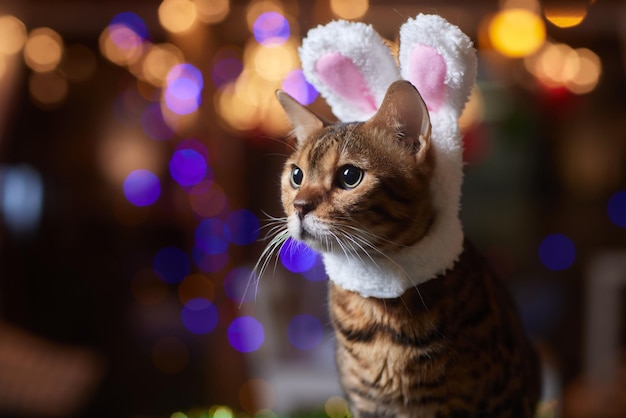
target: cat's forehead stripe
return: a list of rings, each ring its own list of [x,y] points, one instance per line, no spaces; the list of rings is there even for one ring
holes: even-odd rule
[[[333,146],[344,145],[345,142],[350,140],[351,136],[351,132],[355,129],[356,125],[354,124],[339,124],[337,125],[332,125],[325,128],[322,135],[314,139],[309,151],[309,161],[313,165],[321,161],[328,151]]]

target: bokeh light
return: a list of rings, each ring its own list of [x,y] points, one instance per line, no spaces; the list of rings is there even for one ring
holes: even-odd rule
[[[294,273],[301,273],[310,269],[315,265],[318,255],[318,253],[302,242],[289,237],[285,242],[280,249],[279,256],[281,262],[285,268]]]
[[[24,58],[27,65],[33,70],[39,72],[47,72],[55,69],[59,64],[61,60],[63,52],[63,42],[61,36],[56,32],[49,28],[40,28],[32,30],[24,47]]]
[[[545,41],[546,37],[546,33],[545,26],[542,19],[534,12],[526,9],[520,9],[513,8],[499,11],[489,23],[488,32],[491,43],[496,50],[507,57],[516,58],[520,58],[531,54],[537,51]]]
[[[222,213],[227,207],[227,199],[225,194],[220,185],[211,181],[202,181],[192,187],[189,191],[189,200],[191,208],[198,216],[205,217],[213,217]]]
[[[616,225],[623,228],[626,228],[626,191],[620,191],[613,194],[609,200],[607,208],[608,214],[611,221]]]
[[[189,350],[186,344],[177,337],[163,337],[157,341],[152,350],[152,360],[157,369],[163,373],[168,374],[175,374],[181,372],[188,366],[189,360]]]
[[[283,15],[277,12],[270,11],[261,14],[258,16],[253,25],[253,33],[256,41],[265,46],[274,46],[284,44],[290,36],[290,28],[289,23]]]
[[[147,206],[157,202],[161,192],[160,182],[157,176],[149,170],[143,169],[139,169],[131,172],[124,181],[123,188],[126,199],[136,206]]]
[[[236,350],[243,353],[247,353],[257,351],[262,345],[264,341],[264,329],[262,324],[254,318],[249,316],[241,316],[232,321],[227,331],[228,340],[231,346]]]
[[[153,258],[152,265],[155,272],[160,279],[164,282],[170,284],[180,283],[185,277],[189,275],[191,268],[191,263],[190,258],[186,252],[179,248],[174,246],[166,246],[158,251]]]
[[[214,330],[218,322],[218,311],[214,304],[203,298],[195,298],[188,301],[184,306],[182,310],[181,317],[184,327],[189,331],[195,334],[200,335],[209,333]]]
[[[239,209],[241,210],[236,210],[230,213],[226,220],[226,224],[229,228],[231,241],[235,244],[240,245],[247,245],[255,242],[259,235],[260,225],[258,218],[255,214],[245,209]]]
[[[333,396],[326,401],[324,407],[325,411],[329,418],[342,418],[346,417],[350,415],[347,401],[343,398],[338,396]]]
[[[165,102],[168,108],[176,114],[183,115],[195,112],[198,108],[201,102],[201,95],[204,84],[202,74],[197,68],[190,64],[185,63],[174,66],[167,75],[167,86],[164,93]]]
[[[23,47],[27,39],[27,31],[23,22],[16,17],[11,15],[0,16],[0,54],[11,55],[18,53]]]
[[[141,117],[141,124],[144,132],[153,139],[158,140],[165,140],[173,137],[174,133],[166,123],[163,116],[160,104],[156,103],[151,103],[144,111]]]
[[[238,304],[254,301],[259,278],[251,269],[244,267],[237,267],[228,272],[224,279],[224,290],[228,298],[232,301]]]
[[[135,32],[130,28],[122,24],[115,24],[107,27],[101,34],[99,38],[99,47],[102,55],[115,64],[123,66],[127,65],[131,65],[137,62],[143,53],[144,45],[144,40]]]
[[[317,348],[322,341],[323,337],[323,327],[320,320],[314,316],[307,314],[300,314],[302,315],[297,315],[290,320],[287,329],[287,334],[289,342],[295,347],[301,350],[311,350]]]
[[[199,269],[206,273],[212,273],[217,272],[225,268],[229,261],[229,257],[227,253],[212,254],[208,254],[197,247],[193,247],[192,254],[194,262]]]
[[[182,186],[191,186],[196,184],[203,180],[207,172],[207,163],[204,157],[199,153],[192,149],[181,149],[174,152],[170,160],[169,167],[171,177],[179,184]]]
[[[313,266],[309,269],[301,273],[306,279],[312,282],[317,282],[327,280],[328,276],[325,269],[321,255],[322,254],[316,253],[316,257]]]
[[[307,81],[301,69],[297,69],[290,72],[283,81],[282,86],[283,90],[294,98],[300,103],[304,105],[309,105],[317,98],[319,94],[315,87]]]
[[[231,240],[231,234],[227,225],[219,219],[215,218],[208,218],[199,223],[195,230],[194,235],[196,247],[206,254],[220,254],[226,252]]]
[[[539,256],[541,261],[544,266],[551,270],[557,271],[567,269],[574,263],[576,256],[575,246],[572,240],[563,234],[557,233],[548,235],[544,238],[539,246]]]
[[[201,298],[208,301],[213,301],[215,296],[215,287],[211,279],[203,274],[196,273],[185,277],[178,287],[178,292],[179,300],[184,304],[193,299],[197,298]]]
[[[230,0],[195,0],[195,2],[198,18],[203,22],[209,24],[219,23],[225,19],[229,13],[230,9]]]
[[[131,30],[138,36],[144,40],[149,40],[149,35],[147,27],[143,19],[136,14],[132,12],[122,12],[113,17],[109,25],[110,26],[115,26],[117,25],[124,26]],[[114,42],[119,46],[123,46],[119,42],[123,43],[126,41],[123,39],[117,39],[113,37]]]
[[[169,32],[179,34],[187,32],[191,30],[196,22],[198,17],[198,15],[195,2],[188,0],[163,0],[158,9],[158,15],[160,24]]]
[[[177,65],[182,64],[184,60],[183,54],[177,46],[167,43],[152,45],[146,54],[142,64],[142,73],[146,80],[154,86],[161,87],[165,85],[168,73]]]
[[[299,67],[299,58],[297,52],[297,47],[293,40],[289,40],[283,44],[270,47],[265,47],[255,42],[249,42],[244,51],[244,63],[250,63],[256,74],[266,81],[281,81],[293,70]]]
[[[243,70],[243,63],[240,58],[240,53],[230,48],[226,48],[217,52],[214,58],[211,73],[213,84],[219,90],[227,84],[235,81],[239,76]]]
[[[543,6],[543,12],[546,19],[547,20],[559,28],[568,28],[580,25],[587,15],[587,6],[586,2],[580,1],[570,1],[568,2],[546,2]]]
[[[28,89],[31,97],[36,104],[45,109],[54,109],[63,103],[67,97],[68,89],[68,84],[66,79],[62,76],[60,72],[54,71],[50,72],[34,72],[29,76],[28,85]]]
[[[333,13],[338,17],[344,19],[357,19],[365,15],[369,8],[369,0],[330,0],[330,6]]]

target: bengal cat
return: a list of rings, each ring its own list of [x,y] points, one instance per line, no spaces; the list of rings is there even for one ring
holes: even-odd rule
[[[329,293],[330,314],[337,341],[336,358],[340,379],[354,417],[440,418],[449,417],[532,417],[540,390],[539,361],[522,328],[512,299],[471,244],[465,240],[462,252],[450,269],[428,280],[412,279],[414,267],[396,254],[420,250],[419,243],[427,238],[438,215],[432,203],[431,178],[437,159],[430,142],[431,128],[427,110],[418,92],[408,81],[397,81],[390,86],[378,112],[367,122],[328,124],[280,90],[277,95],[294,128],[295,150],[285,163],[281,186],[287,229],[273,245],[277,245],[288,236],[302,241],[322,253],[330,276]],[[345,288],[375,275],[377,286],[393,285],[391,277],[399,271],[414,284],[398,297],[375,297]],[[342,266],[332,265],[343,256],[355,264],[353,269],[347,260]]]

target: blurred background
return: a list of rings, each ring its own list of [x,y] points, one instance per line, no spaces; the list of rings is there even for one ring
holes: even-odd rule
[[[546,367],[546,392],[541,414],[546,417],[626,417],[626,173],[626,4],[618,0],[411,1],[407,0],[163,0],[1,0],[0,5],[0,417],[344,417],[347,411],[334,372],[331,334],[326,313],[326,277],[318,256],[305,248],[270,259],[266,275],[256,278],[252,269],[262,253],[270,219],[281,216],[277,178],[289,149],[282,140],[289,127],[272,94],[280,87],[330,120],[330,109],[301,75],[297,48],[309,29],[339,18],[371,23],[396,52],[400,24],[419,13],[438,13],[459,26],[475,41],[479,58],[479,82],[461,120],[465,143],[466,174],[462,214],[466,230],[514,292],[528,331],[542,351]]]

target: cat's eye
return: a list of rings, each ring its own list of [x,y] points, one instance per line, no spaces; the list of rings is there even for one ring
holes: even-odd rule
[[[338,178],[340,186],[345,189],[352,189],[358,186],[362,180],[364,175],[364,171],[357,167],[350,165],[345,166],[341,167],[338,173]]]
[[[292,187],[296,188],[296,189],[300,187],[303,181],[304,175],[303,171],[298,167],[294,166],[291,173],[291,176],[290,180]]]

